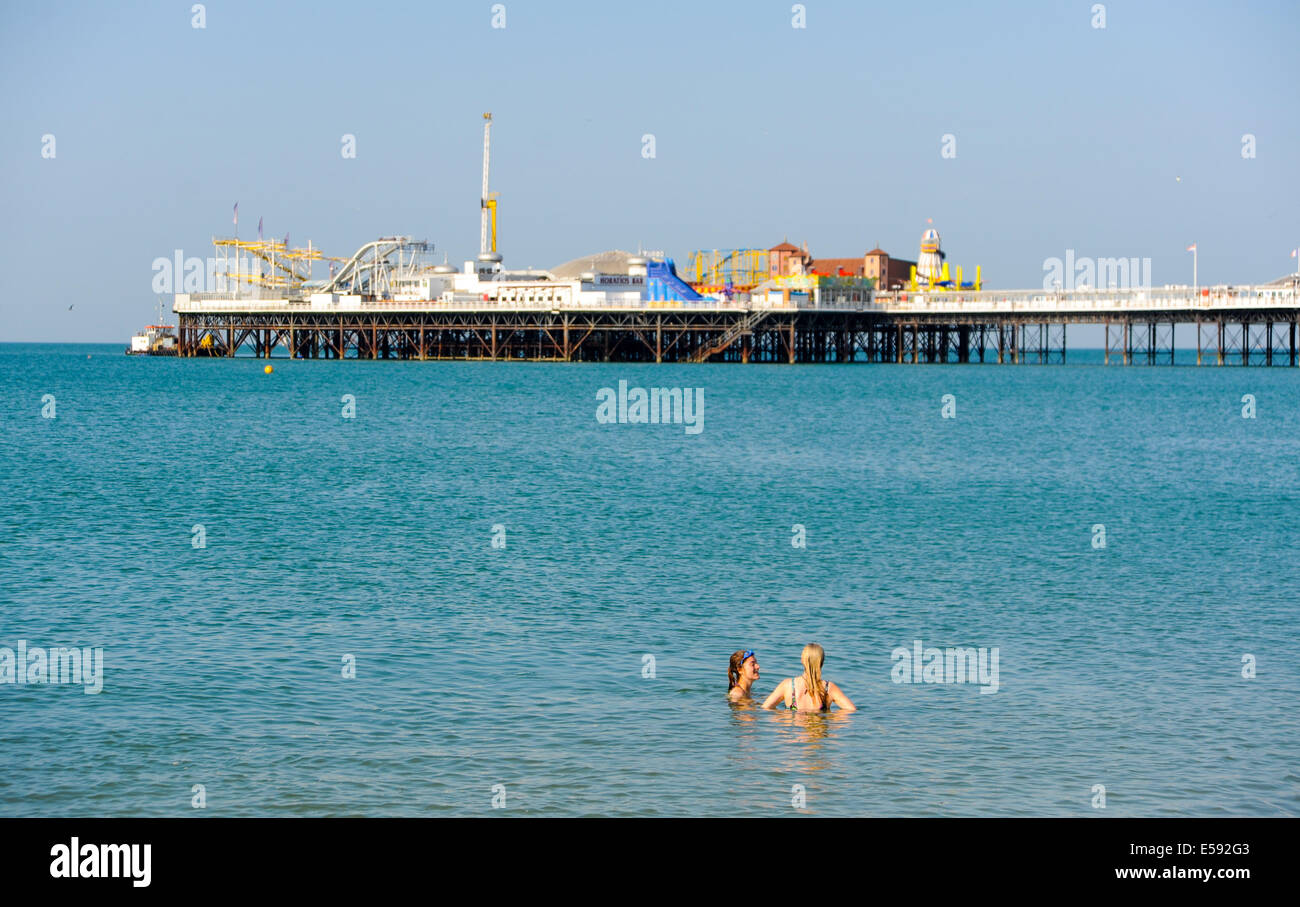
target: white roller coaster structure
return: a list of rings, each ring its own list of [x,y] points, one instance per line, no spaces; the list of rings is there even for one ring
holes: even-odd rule
[[[328,280],[318,285],[307,284],[312,292],[359,295],[381,299],[392,297],[394,281],[415,277],[430,267],[424,257],[433,251],[433,244],[427,241],[416,241],[408,236],[392,236],[379,239],[365,244]]]

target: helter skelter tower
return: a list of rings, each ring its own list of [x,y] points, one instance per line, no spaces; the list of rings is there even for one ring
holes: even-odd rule
[[[484,121],[483,164],[482,174],[481,207],[480,250],[478,257],[480,270],[496,268],[503,259],[497,250],[496,231],[496,197],[489,189],[490,159],[490,133],[492,122],[492,114],[486,111],[483,115]],[[490,245],[489,242],[489,218],[491,222]]]
[[[943,261],[945,257],[940,245],[940,237],[936,229],[931,226],[926,229],[922,237],[920,254],[917,261],[916,272],[919,280],[927,281],[932,280],[937,282],[943,279]]]

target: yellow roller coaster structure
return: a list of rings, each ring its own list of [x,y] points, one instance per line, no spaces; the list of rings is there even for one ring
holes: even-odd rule
[[[769,251],[760,249],[741,249],[732,251],[704,250],[692,252],[678,270],[679,276],[694,287],[722,288],[730,284],[733,289],[739,291],[749,290],[771,277]]]
[[[278,289],[299,287],[312,279],[312,265],[316,260],[343,263],[346,259],[323,255],[320,250],[309,245],[305,248],[290,248],[281,240],[243,240],[236,238],[214,238],[213,244],[218,254],[218,261],[225,264],[221,271],[224,277],[252,285]],[[270,270],[259,268],[254,272],[244,273],[239,266],[231,267],[230,260],[255,259],[268,265]]]

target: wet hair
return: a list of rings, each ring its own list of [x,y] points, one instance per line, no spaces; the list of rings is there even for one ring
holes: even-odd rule
[[[740,675],[740,671],[744,660],[745,650],[738,650],[730,656],[728,672],[728,677],[729,681],[728,692],[737,686]]]
[[[811,643],[802,648],[801,661],[804,667],[804,678],[807,692],[811,696],[816,695],[820,701],[820,707],[825,708],[827,704],[827,687],[821,676],[821,669],[824,662],[824,650],[819,644]],[[793,689],[790,694],[795,695]]]

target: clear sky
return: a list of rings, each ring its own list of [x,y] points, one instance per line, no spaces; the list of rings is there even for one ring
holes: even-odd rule
[[[500,193],[500,244],[508,266],[548,266],[606,248],[660,248],[681,259],[692,249],[768,247],[787,237],[821,256],[855,256],[878,244],[898,257],[915,258],[926,219],[933,219],[953,264],[982,265],[989,287],[1041,287],[1046,259],[1066,256],[1151,258],[1152,284],[1191,283],[1190,242],[1198,243],[1200,283],[1267,281],[1293,270],[1300,239],[1300,2],[1106,2],[1104,28],[1095,28],[1094,3],[1077,0],[903,3],[806,1],[805,28],[793,28],[792,2],[544,2],[505,0],[505,28],[492,28],[492,2],[213,3],[204,4],[205,28],[192,28],[192,2],[108,4],[4,3],[0,10],[5,267],[0,272],[0,341],[121,341],[154,317],[153,260],[175,253],[207,257],[213,235],[229,235],[236,200],[245,238],[264,216],[266,235],[347,255],[368,239],[397,232],[429,239],[456,264],[477,252],[482,112],[493,111],[493,188]],[[356,158],[341,156],[343,135],[355,135]],[[655,158],[642,157],[644,134],[655,136]],[[944,135],[955,136],[956,157],[942,157]],[[1242,157],[1246,135],[1254,136],[1254,157]]]

